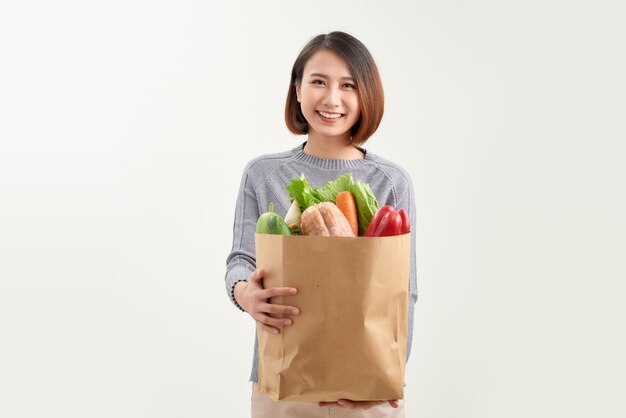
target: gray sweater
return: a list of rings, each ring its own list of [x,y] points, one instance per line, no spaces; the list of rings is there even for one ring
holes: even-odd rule
[[[411,350],[414,316],[414,306],[417,298],[415,251],[415,240],[416,220],[414,191],[411,180],[407,172],[396,164],[364,150],[366,158],[354,160],[340,160],[320,158],[307,154],[302,150],[306,142],[285,152],[263,155],[252,160],[246,165],[242,177],[235,212],[232,249],[226,260],[227,268],[225,279],[226,290],[232,302],[241,310],[234,298],[234,286],[238,281],[247,280],[256,267],[254,234],[259,216],[268,210],[270,202],[274,202],[276,212],[284,217],[291,203],[286,188],[293,177],[299,177],[302,172],[312,187],[323,187],[326,181],[332,181],[342,174],[351,173],[355,181],[360,180],[369,184],[380,206],[391,205],[397,209],[403,208],[409,212],[411,227],[411,246],[407,352],[407,361]],[[253,364],[250,381],[258,382],[258,341],[255,336]]]

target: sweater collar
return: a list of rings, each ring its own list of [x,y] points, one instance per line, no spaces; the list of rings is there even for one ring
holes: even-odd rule
[[[364,148],[356,147],[365,154],[363,159],[333,159],[323,158],[311,155],[303,151],[306,141],[292,149],[293,157],[294,160],[310,164],[323,169],[345,169],[359,167],[367,164],[371,157]]]

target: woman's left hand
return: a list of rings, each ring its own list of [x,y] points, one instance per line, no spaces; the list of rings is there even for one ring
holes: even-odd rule
[[[373,407],[384,403],[388,401],[392,408],[398,408],[399,404],[398,400],[380,401],[352,401],[343,399],[333,402],[320,402],[317,404],[321,407],[342,407],[350,409],[356,409],[367,410]]]

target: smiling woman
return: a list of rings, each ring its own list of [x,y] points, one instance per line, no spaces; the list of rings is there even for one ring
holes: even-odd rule
[[[300,311],[298,307],[270,303],[270,298],[294,295],[298,290],[290,287],[264,288],[263,281],[265,270],[256,264],[255,245],[255,226],[260,215],[260,208],[267,208],[272,202],[276,204],[276,211],[283,215],[290,206],[285,180],[305,174],[313,187],[320,187],[342,174],[351,173],[355,180],[371,184],[373,194],[380,204],[406,210],[415,225],[415,201],[412,183],[407,171],[393,162],[377,156],[361,147],[377,130],[384,112],[384,95],[377,67],[367,48],[357,39],[343,31],[315,36],[303,49],[294,62],[285,107],[285,119],[288,129],[294,134],[307,136],[307,141],[283,152],[259,156],[246,165],[241,181],[235,214],[232,250],[227,259],[226,290],[234,305],[249,314],[257,323],[258,332],[281,333],[285,327],[298,327]],[[287,401],[272,401],[265,392],[268,388],[259,388],[259,342],[256,338],[251,378],[253,384],[252,417],[340,416],[345,417],[404,417],[404,401],[396,399],[373,401],[341,399],[331,402],[319,399],[319,403]],[[408,312],[407,359],[410,353],[412,341],[414,306],[417,298],[415,258],[415,234],[411,231],[411,243]],[[302,320],[312,313],[303,311]]]
[[[355,125],[360,115],[359,98],[354,84],[347,80],[353,80],[351,73],[346,62],[334,52],[327,50],[320,50],[313,55],[306,64],[304,70],[304,79],[296,84],[297,101],[301,104],[301,112],[309,123],[308,132],[311,141],[319,142],[328,141],[335,137],[341,143],[350,144],[350,128]]]
[[[359,41],[347,34],[340,32],[334,32],[327,35],[320,35],[312,39],[302,51],[294,63],[286,103],[285,118],[289,130],[296,134],[309,134],[314,121],[320,120],[330,124],[340,113],[341,126],[350,128],[344,135],[343,141],[353,145],[361,145],[375,132],[381,121],[384,111],[384,94],[377,66],[367,48]],[[338,128],[326,132],[332,136],[337,136]]]

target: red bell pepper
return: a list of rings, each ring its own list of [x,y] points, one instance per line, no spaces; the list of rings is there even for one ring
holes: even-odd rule
[[[403,209],[400,209],[399,212],[400,215],[402,220],[401,234],[404,234],[410,232],[410,222],[408,213]]]
[[[376,212],[369,225],[365,234],[366,237],[376,237],[400,235],[405,233],[410,232],[410,228],[409,217],[407,213],[403,208],[397,211],[390,205],[385,205]]]

